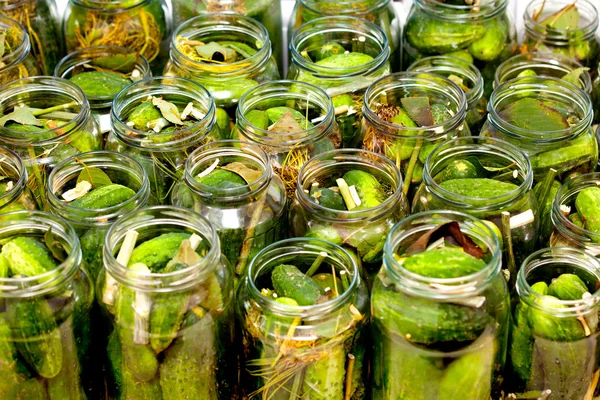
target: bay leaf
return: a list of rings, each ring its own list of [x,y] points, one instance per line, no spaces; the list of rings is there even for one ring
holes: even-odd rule
[[[522,129],[532,130],[540,132],[551,132],[570,128],[568,120],[557,110],[537,99],[529,98],[522,98],[502,109],[498,114],[503,120]]]
[[[263,171],[252,169],[240,162],[232,162],[222,167],[224,170],[236,173],[243,178],[246,183],[250,185],[254,183],[263,175]]]
[[[579,28],[580,14],[576,6],[575,1],[560,10],[550,15],[540,22],[540,24],[552,29],[561,30],[575,30]]]
[[[130,73],[134,67],[138,57],[138,53],[131,53],[127,54],[118,54],[107,56],[98,57],[91,61],[91,64],[102,68],[125,73]]]
[[[300,132],[304,130],[298,122],[290,110],[288,108],[283,114],[275,123],[270,130],[271,132],[284,133],[291,133]]]
[[[402,108],[403,108],[412,120],[422,127],[425,126],[430,126],[434,125],[434,121],[428,97],[407,97],[401,99]]]
[[[21,125],[38,126],[44,126],[33,114],[30,108],[24,105],[23,106],[14,108],[13,112],[10,113],[0,118],[0,126],[5,126],[6,122],[13,121]]]
[[[438,226],[432,229],[421,236],[407,248],[405,252],[408,256],[424,252],[430,243],[434,243],[441,238],[445,238],[449,241],[455,243],[462,248],[468,254],[476,258],[481,259],[484,254],[483,250],[467,235],[466,235],[460,230],[460,226],[457,221],[452,221]]]
[[[92,167],[84,167],[84,168],[79,175],[76,183],[80,183],[82,181],[86,181],[90,183],[94,189],[102,186],[111,185],[112,181],[104,171],[98,168]]]
[[[178,108],[172,103],[157,97],[152,97],[152,104],[156,107],[158,107],[161,112],[162,116],[168,121],[174,124],[183,125]]]
[[[215,42],[211,42],[200,46],[195,46],[195,49],[199,56],[207,60],[209,60],[226,63],[230,63],[235,62],[237,58],[237,54],[235,50],[222,46]]]
[[[52,231],[52,226],[46,232],[44,236],[44,242],[46,246],[50,251],[55,259],[61,262],[65,261],[68,255],[63,244],[58,240],[56,238]]]
[[[590,69],[586,67],[581,67],[583,68],[578,68],[573,70],[561,78],[564,80],[582,89],[583,89],[583,85],[581,83],[581,77],[585,72],[590,70]]]

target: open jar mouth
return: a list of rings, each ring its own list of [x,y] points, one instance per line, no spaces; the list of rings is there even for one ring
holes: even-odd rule
[[[165,293],[193,288],[217,269],[221,252],[217,233],[211,223],[200,214],[191,210],[173,206],[153,206],[127,213],[111,226],[107,234],[103,249],[104,268],[118,283],[143,291],[157,293]],[[201,237],[203,241],[208,241],[210,246],[207,252],[198,263],[176,271],[165,273],[146,273],[132,270],[116,261],[116,256],[128,232],[135,229],[140,229],[137,243],[141,243],[145,238],[151,238],[175,229],[193,233]]]
[[[277,80],[263,83],[247,91],[240,99],[236,113],[236,120],[241,134],[258,144],[274,148],[288,148],[312,143],[328,135],[335,123],[333,104],[326,92],[314,85],[304,82],[284,80]],[[314,127],[291,133],[279,133],[256,127],[251,124],[245,116],[249,111],[266,109],[278,106],[285,106],[293,102],[300,105],[307,111],[318,110],[321,120]]]
[[[365,92],[363,108],[363,117],[377,128],[377,133],[393,138],[414,139],[426,138],[431,139],[441,138],[449,132],[460,127],[466,118],[467,102],[465,92],[457,85],[448,79],[436,74],[421,72],[399,72],[381,78],[372,84]],[[388,104],[400,103],[400,99],[411,95],[411,93],[416,93],[442,100],[454,115],[443,123],[430,126],[418,127],[406,127],[386,121],[378,116],[374,110],[383,98],[387,99]],[[397,135],[399,131],[403,132],[401,136]]]
[[[15,182],[12,189],[4,193],[0,193],[0,210],[5,205],[9,204],[18,198],[23,192],[25,190],[28,179],[27,171],[21,158],[15,153],[6,147],[0,146],[0,175],[11,179]]]
[[[471,104],[479,100],[484,92],[484,81],[478,68],[464,60],[449,56],[431,56],[416,61],[406,70],[409,72],[422,72],[438,74],[444,76],[447,74],[452,74],[468,81],[466,86],[470,88],[465,94],[467,98],[467,102]]]
[[[575,60],[563,55],[554,53],[532,52],[513,56],[501,64],[496,71],[494,81],[494,87],[498,87],[505,82],[517,78],[520,73],[526,70],[534,70],[540,76],[560,78],[576,69],[583,68],[582,64]],[[589,72],[585,71],[579,79],[586,93],[589,94],[592,92],[592,80]]]
[[[347,0],[336,1],[304,0],[299,0],[300,4],[314,13],[325,15],[356,15],[360,17],[376,12],[392,3],[390,0],[369,0],[365,1]]]
[[[199,73],[207,74],[206,78],[220,78],[237,77],[242,73],[249,73],[253,70],[262,66],[271,57],[271,43],[265,27],[251,18],[232,12],[218,12],[216,13],[203,13],[185,22],[178,27],[173,34],[170,49],[171,57],[175,64],[183,64],[183,69],[191,69]],[[255,54],[242,60],[230,63],[221,64],[197,61],[192,59],[178,49],[177,45],[179,38],[209,43],[208,42],[228,39],[247,44],[257,50]]]
[[[233,201],[243,198],[252,197],[269,186],[272,172],[268,156],[262,148],[255,144],[237,140],[223,140],[208,143],[196,149],[186,161],[185,170],[185,182],[195,192],[205,198],[213,198],[222,201]],[[226,188],[218,188],[201,183],[195,178],[200,174],[213,169],[217,165],[225,165],[226,161],[235,162],[240,162],[262,173],[252,182],[240,187]]]
[[[353,16],[331,16],[318,18],[307,22],[294,32],[291,40],[290,49],[292,60],[297,64],[317,78],[344,78],[369,74],[379,68],[388,61],[390,53],[387,37],[381,28],[371,22]],[[301,53],[310,49],[315,46],[314,42],[325,44],[329,42],[334,42],[353,45],[351,47],[364,48],[362,53],[372,56],[372,60],[361,65],[350,67],[334,67],[322,66],[303,57]]]
[[[69,54],[60,61],[54,71],[54,75],[58,77],[67,79],[72,78],[75,68],[82,66],[91,62],[98,58],[119,55],[127,56],[130,55],[135,55],[136,59],[133,65],[132,71],[136,70],[140,72],[140,79],[145,79],[151,76],[150,66],[146,58],[142,55],[132,50],[123,47],[113,46],[94,46],[75,51]],[[117,93],[115,95],[105,96],[87,96],[88,100],[92,102],[102,104],[93,104],[96,106],[109,107]]]
[[[600,242],[600,234],[587,230],[576,225],[562,212],[561,207],[564,205],[570,205],[574,204],[577,196],[581,190],[590,187],[596,187],[600,186],[600,173],[589,173],[565,180],[555,196],[552,206],[551,218],[554,226],[562,236],[569,238],[576,236],[576,240],[590,246],[597,246]]]
[[[149,196],[149,182],[147,174],[140,163],[129,155],[108,151],[94,151],[70,157],[57,164],[48,176],[47,189],[49,202],[58,210],[62,210],[63,213],[78,212],[76,216],[78,222],[99,223],[113,221],[121,215],[124,211],[138,204],[146,202]],[[77,179],[80,173],[88,168],[98,168],[104,171],[111,171],[115,173],[128,174],[128,183],[132,183],[134,177],[138,187],[135,194],[129,199],[117,205],[110,207],[93,209],[76,207],[62,201],[57,193],[61,191],[65,185]]]
[[[17,47],[7,54],[0,57],[0,63],[4,66],[0,68],[0,72],[4,71],[23,61],[29,52],[30,46],[29,36],[27,35],[24,26],[17,21],[4,16],[0,16],[0,28],[7,30],[14,28],[18,30],[20,42]]]
[[[128,0],[69,0],[79,7],[85,8],[90,10],[97,11],[104,13],[118,13],[129,10],[134,9],[138,7],[143,6],[150,2],[152,0],[139,0],[135,1],[133,5],[123,5],[129,2]]]
[[[470,137],[458,138],[447,141],[435,147],[424,162],[423,181],[431,194],[450,202],[456,207],[471,208],[471,203],[476,203],[475,207],[479,210],[498,209],[510,204],[516,199],[526,195],[533,188],[533,173],[530,161],[526,154],[517,147],[500,139],[485,137],[472,136]],[[518,172],[515,178],[520,178],[521,182],[516,189],[508,193],[492,197],[466,197],[445,189],[435,181],[434,177],[449,165],[452,160],[466,159],[474,156],[484,156],[505,162],[507,167],[514,165],[513,173]],[[460,158],[462,154],[465,158]]]
[[[319,318],[342,307],[350,299],[354,296],[360,282],[358,266],[352,256],[341,247],[321,239],[309,238],[292,238],[273,243],[260,251],[249,263],[247,273],[248,290],[250,297],[263,307],[282,315],[291,317],[308,318],[314,317]],[[327,254],[323,260],[324,264],[329,264],[336,270],[351,274],[351,280],[347,289],[336,298],[318,304],[307,306],[295,306],[279,303],[263,295],[256,282],[258,278],[267,274],[276,266],[282,264],[294,264],[305,258],[312,261],[321,256],[323,252]]]
[[[203,86],[189,79],[178,77],[154,77],[135,82],[121,90],[114,99],[111,111],[111,122],[114,132],[121,140],[134,147],[148,151],[160,152],[185,149],[194,144],[203,140],[209,135],[216,123],[216,110],[212,96]],[[167,101],[184,104],[193,103],[198,110],[204,114],[203,118],[187,128],[166,132],[155,133],[141,130],[130,127],[125,120],[137,106],[152,97],[160,97]],[[202,131],[202,135],[197,134]]]
[[[82,90],[75,84],[65,79],[54,77],[37,76],[25,78],[14,81],[3,87],[0,102],[0,109],[3,114],[9,109],[17,108],[24,104],[31,108],[37,108],[37,104],[42,104],[43,109],[48,108],[47,104],[49,99],[53,102],[50,107],[69,105],[60,110],[76,109],[69,121],[55,128],[34,132],[26,132],[15,130],[0,126],[0,134],[5,142],[15,145],[31,145],[37,147],[42,147],[63,142],[70,136],[80,131],[90,118],[90,106]],[[47,140],[42,138],[50,132],[56,136]]]
[[[433,14],[437,18],[459,22],[477,22],[486,19],[493,18],[506,11],[508,4],[508,0],[481,0],[478,4],[468,5],[460,5],[448,4],[441,0],[415,0],[415,5],[428,13]]]
[[[44,236],[49,229],[51,229],[55,239],[68,250],[68,254],[64,261],[60,262],[56,268],[39,275],[19,278],[0,278],[0,298],[29,298],[46,294],[59,289],[61,284],[71,279],[78,271],[82,256],[78,237],[74,229],[61,217],[41,211],[16,211],[0,215],[0,241],[11,237],[26,236]]]
[[[583,90],[561,79],[548,77],[523,77],[513,79],[505,82],[495,89],[490,98],[488,105],[488,121],[495,127],[510,137],[530,139],[537,143],[546,143],[559,142],[579,134],[588,129],[591,125],[593,117],[593,111],[590,98]],[[568,128],[549,132],[541,132],[534,130],[524,129],[503,120],[499,113],[505,107],[511,104],[517,99],[528,98],[551,100],[572,109],[579,119],[576,125]]]
[[[395,225],[388,235],[384,248],[384,268],[388,275],[397,286],[402,281],[402,290],[414,295],[438,299],[450,299],[471,297],[485,290],[496,276],[500,273],[502,257],[498,239],[492,229],[476,218],[461,212],[446,210],[434,210],[413,214]],[[433,278],[424,276],[405,269],[402,264],[395,259],[394,255],[400,250],[404,250],[420,236],[434,228],[448,222],[458,222],[462,232],[482,243],[487,247],[487,251],[490,255],[485,267],[475,273],[455,278]]]
[[[397,205],[402,196],[402,179],[401,174],[394,162],[379,154],[365,150],[349,149],[339,149],[322,153],[312,158],[301,167],[297,180],[296,196],[300,202],[320,214],[319,218],[332,221],[357,222],[374,219],[390,210]],[[385,201],[375,207],[358,210],[337,210],[329,208],[315,202],[306,191],[310,190],[311,184],[319,178],[332,173],[339,173],[343,171],[352,169],[363,170],[379,178],[392,188],[393,192]]]
[[[586,0],[576,0],[576,6],[579,10],[580,15],[584,17],[579,19],[579,27],[575,29],[564,30],[547,27],[538,21],[543,18],[557,12],[570,4],[574,4],[574,0],[533,0],[528,5],[524,14],[525,29],[528,34],[535,38],[542,39],[556,45],[564,46],[566,41],[572,41],[574,32],[582,32],[583,36],[580,39],[588,40],[594,37],[598,24],[598,12],[595,6],[590,2]],[[534,16],[541,7],[551,10],[547,14],[541,15],[535,21]]]
[[[578,300],[556,300],[558,307],[541,306],[535,300],[544,296],[532,289],[528,279],[540,269],[549,269],[554,277],[558,277],[562,271],[574,273],[577,271],[581,271],[592,277],[597,281],[600,281],[600,260],[584,250],[565,247],[553,247],[539,250],[528,256],[524,261],[518,273],[516,285],[516,291],[520,299],[529,306],[564,317],[579,316],[600,305],[600,290],[594,291],[589,298]]]

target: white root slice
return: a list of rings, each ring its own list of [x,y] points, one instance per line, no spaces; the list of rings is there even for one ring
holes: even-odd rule
[[[220,161],[219,158],[216,158],[211,165],[197,175],[197,178],[202,178],[206,176],[215,170],[219,164]]]
[[[123,243],[116,260],[122,267],[127,267],[130,258],[136,243],[138,235],[138,232],[134,230],[127,231],[127,233],[123,241]],[[115,301],[117,286],[117,281],[107,272],[106,277],[105,286],[103,292],[103,302],[108,305],[114,305]]]
[[[6,186],[6,190],[4,191],[8,192],[14,188],[14,183],[13,181],[9,181]]]
[[[132,305],[134,312],[134,328],[133,339],[134,343],[142,345],[148,344],[150,340],[150,334],[149,330],[150,326],[150,314],[152,302],[151,299],[150,294],[141,290],[136,290],[134,304]],[[136,263],[130,267],[129,270],[137,274],[142,275],[147,274],[148,276],[151,272],[147,266],[143,263]]]
[[[349,187],[349,189],[350,193],[357,207],[361,205],[362,203],[358,194],[355,186],[353,185]]]
[[[343,199],[345,203],[348,210],[351,210],[357,207],[356,203],[355,203],[351,193],[350,192],[349,187],[345,180],[342,178],[340,178],[336,180],[337,184]]]
[[[63,199],[68,202],[75,200],[83,196],[89,192],[92,188],[92,184],[84,179],[76,184],[76,187],[67,191],[62,194]]]
[[[526,225],[534,221],[535,219],[534,215],[531,209],[528,210],[522,213],[515,215],[510,218],[510,230],[515,229]]]
[[[181,114],[181,120],[185,120],[190,114],[192,112],[193,106],[193,102],[189,102],[184,109]]]

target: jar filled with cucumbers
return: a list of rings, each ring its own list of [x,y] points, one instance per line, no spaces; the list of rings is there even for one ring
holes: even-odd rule
[[[384,155],[393,161],[403,174],[403,192],[410,200],[415,189],[422,182],[423,166],[426,158],[435,145],[454,137],[471,135],[466,120],[467,101],[463,90],[452,81],[436,74],[421,72],[404,72],[390,75],[380,79],[370,86],[366,91],[363,105],[362,148],[374,152]]]
[[[92,112],[97,118],[100,125],[101,132],[106,135],[110,130],[110,111],[114,97],[124,88],[133,82],[150,77],[151,73],[148,61],[141,55],[129,49],[111,46],[91,47],[72,52],[61,60],[54,71],[55,76],[71,80],[81,88],[88,99]]]
[[[494,88],[496,88],[505,82],[516,78],[541,76],[562,79],[582,89],[589,95],[592,93],[592,82],[590,70],[577,61],[564,55],[553,53],[532,52],[513,56],[500,65],[496,71],[494,82]]]
[[[103,265],[102,250],[107,231],[117,218],[126,213],[146,206],[150,196],[150,187],[146,173],[139,162],[126,154],[107,151],[97,151],[77,155],[67,159],[56,166],[49,175],[46,187],[49,207],[50,211],[54,214],[63,216],[74,228],[79,236],[83,259],[86,267],[95,281]]]
[[[274,81],[265,83],[248,91],[241,99],[237,111],[235,136],[241,139],[261,146],[268,154],[274,172],[283,180],[289,199],[293,198],[300,169],[311,157],[341,147],[341,134],[335,118],[333,103],[325,91],[311,84],[295,81]]]
[[[374,349],[372,389],[372,398],[384,400],[409,399],[426,399],[431,400],[454,399],[485,400],[499,397],[506,354],[510,312],[508,289],[505,279],[501,272],[501,253],[499,241],[493,229],[482,221],[466,214],[449,211],[432,211],[413,215],[396,225],[388,237],[382,269],[376,279],[371,299]]]
[[[596,31],[599,23],[597,5],[596,1],[580,0],[533,0],[528,5],[523,16],[525,25],[525,38],[522,48],[526,51],[538,51],[546,53],[550,52],[560,54],[575,60],[587,67],[594,68],[600,51],[600,41]]]
[[[40,75],[40,70],[35,59],[31,53],[31,44],[30,39],[24,27],[15,20],[2,16],[0,11],[0,87],[19,79],[27,77]]]
[[[529,256],[519,271],[517,286],[518,301],[513,311],[513,322],[510,335],[509,357],[512,375],[508,375],[506,391],[508,398],[589,399],[598,395],[597,378],[599,374],[597,345],[599,332],[598,307],[600,300],[597,283],[600,279],[600,263],[597,258],[583,250],[563,247],[541,249]]]
[[[104,266],[97,283],[97,301],[103,309],[110,326],[106,351],[108,399],[184,399],[231,400],[236,379],[236,357],[233,347],[233,274],[227,262],[222,258],[217,234],[208,221],[194,211],[173,207],[158,206],[131,212],[119,219],[108,232],[103,252]]]
[[[167,204],[172,187],[183,175],[184,164],[194,149],[212,139],[220,139],[220,131],[216,122],[215,107],[212,97],[204,87],[192,81],[177,77],[157,77],[139,81],[129,86],[115,97],[111,113],[112,130],[107,139],[107,149],[119,152],[125,152],[141,163],[147,174],[150,182],[150,191],[159,204]]]
[[[219,120],[227,121],[226,116],[235,123],[235,110],[243,94],[263,82],[278,80],[280,76],[275,59],[272,54],[271,39],[265,27],[251,18],[231,13],[205,13],[184,23],[176,29],[171,42],[170,61],[165,68],[164,75],[186,77],[206,87],[214,98],[218,111]],[[219,123],[226,134],[230,132],[229,124]],[[223,139],[232,138],[225,134]]]
[[[507,10],[509,0],[483,0],[479,1],[467,0],[415,0],[409,13],[403,34],[404,56],[403,60],[406,66],[422,58],[435,55],[448,55],[457,56],[475,64],[481,72],[486,83],[486,95],[490,94],[495,70],[500,63],[515,53],[517,49],[517,38],[512,19]]]
[[[511,272],[513,285],[518,267],[535,248],[540,222],[540,216],[533,188],[533,175],[528,158],[520,149],[507,142],[493,138],[467,137],[450,140],[434,148],[425,162],[422,183],[414,198],[412,205],[412,213],[438,209],[462,211],[482,220],[498,235],[501,243],[500,251],[504,254],[504,266]]]
[[[236,314],[243,338],[243,347],[240,351],[241,359],[241,395],[248,399],[326,399],[331,400],[366,399],[369,365],[365,326],[369,318],[368,290],[361,280],[357,265],[352,256],[340,247],[329,242],[311,238],[296,238],[278,242],[265,248],[251,261],[244,280],[237,293]]]
[[[2,343],[0,351],[2,378],[0,391],[8,399],[80,399],[95,398],[100,395],[94,389],[101,372],[95,359],[91,357],[91,338],[93,329],[89,314],[94,299],[93,282],[81,266],[82,261],[78,238],[72,227],[59,217],[37,211],[18,211],[0,216],[0,264],[1,268],[0,287],[0,335]]]
[[[454,56],[431,56],[416,61],[408,67],[407,71],[434,73],[444,76],[455,83],[464,91],[467,98],[467,112],[466,121],[469,126],[471,132],[475,133],[479,132],[487,114],[487,100],[484,94],[484,81],[478,68],[468,61]]]
[[[197,211],[213,224],[218,233],[221,243],[221,250],[235,270],[235,279],[244,278],[248,262],[264,247],[287,236],[286,225],[287,198],[285,188],[280,178],[273,173],[268,155],[259,145],[238,141],[215,141],[196,149],[187,160],[184,177],[174,188],[171,199],[171,204]]]
[[[28,181],[28,175],[24,163],[18,155],[7,148],[0,146],[0,214],[16,211],[29,210],[33,210],[37,209],[37,204],[31,191],[27,185]]]
[[[336,119],[342,135],[342,148],[359,148],[364,93],[367,87],[376,80],[391,73],[389,60],[390,52],[387,39],[384,32],[373,23],[353,17],[343,16],[317,18],[305,24],[295,32],[291,39],[290,49],[292,62],[286,78],[311,83],[326,91],[331,98],[335,109]]]
[[[168,30],[161,0],[115,0],[111,1],[97,0],[69,0],[63,21],[63,30],[67,52],[94,46],[114,46],[128,48],[143,55],[150,62],[159,65],[162,60],[156,60],[161,50],[161,43],[167,36]],[[166,52],[162,53],[161,58],[166,58]]]
[[[557,192],[554,198],[551,212],[553,231],[549,243],[551,247],[570,247],[583,249],[596,256],[600,256],[600,207],[600,188],[598,184],[600,180],[600,173],[591,173],[582,175],[566,180]]]
[[[313,158],[303,166],[298,177],[298,184],[290,214],[290,229],[295,235],[322,239],[344,247],[356,260],[363,278],[369,283],[380,267],[386,238],[393,225],[409,214],[408,202],[402,191],[402,177],[393,162],[381,155],[363,150],[349,149],[341,149],[324,153]]]
[[[488,119],[482,128],[481,136],[495,137],[510,142],[525,152],[530,160],[536,182],[543,180],[549,174],[553,174],[560,182],[571,175],[591,172],[595,169],[598,161],[598,143],[592,127],[593,112],[590,98],[584,91],[561,79],[545,77],[522,77],[508,81],[496,88],[490,99],[488,107]]]
[[[58,24],[60,20],[59,15],[57,12],[55,2],[47,0],[22,0],[18,1],[10,0],[2,0],[0,3],[0,14],[17,21],[25,28],[29,36],[30,40],[31,51],[36,61],[41,74],[50,75],[63,53],[62,44],[60,40]]]
[[[103,144],[96,119],[91,115],[90,107],[86,97],[79,87],[66,79],[51,77],[33,77],[17,80],[0,89],[0,143],[17,153],[22,159],[27,169],[29,178],[28,185],[33,192],[41,210],[47,205],[45,186],[50,169],[61,161],[77,154],[101,149]]]
[[[336,16],[350,16],[366,20],[378,26],[384,33],[387,39],[390,50],[390,63],[393,71],[399,71],[401,62],[401,19],[397,12],[392,0],[370,0],[362,1],[354,0],[334,1],[300,0],[296,2],[289,20],[289,24],[287,32],[288,36],[288,42],[292,42],[291,37],[302,25],[318,18]]]

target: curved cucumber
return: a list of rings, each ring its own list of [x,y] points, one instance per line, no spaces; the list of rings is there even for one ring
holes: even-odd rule
[[[4,256],[10,267],[10,271],[12,275],[23,275],[31,277],[40,275],[57,268],[58,264],[46,246],[31,237],[17,237],[2,246],[0,254]]]
[[[548,294],[558,298],[561,300],[581,300],[585,293],[589,292],[586,285],[579,276],[565,273],[561,275],[550,284]]]
[[[105,185],[92,190],[83,196],[70,203],[71,206],[88,209],[101,209],[116,206],[130,199],[135,195],[135,191],[125,186],[117,184],[112,184],[108,185]]]
[[[183,241],[190,238],[191,234],[183,232],[171,232],[156,237],[146,241],[137,246],[133,251],[129,262],[129,266],[138,263],[143,263],[153,272],[160,272],[166,265],[177,253]]]

